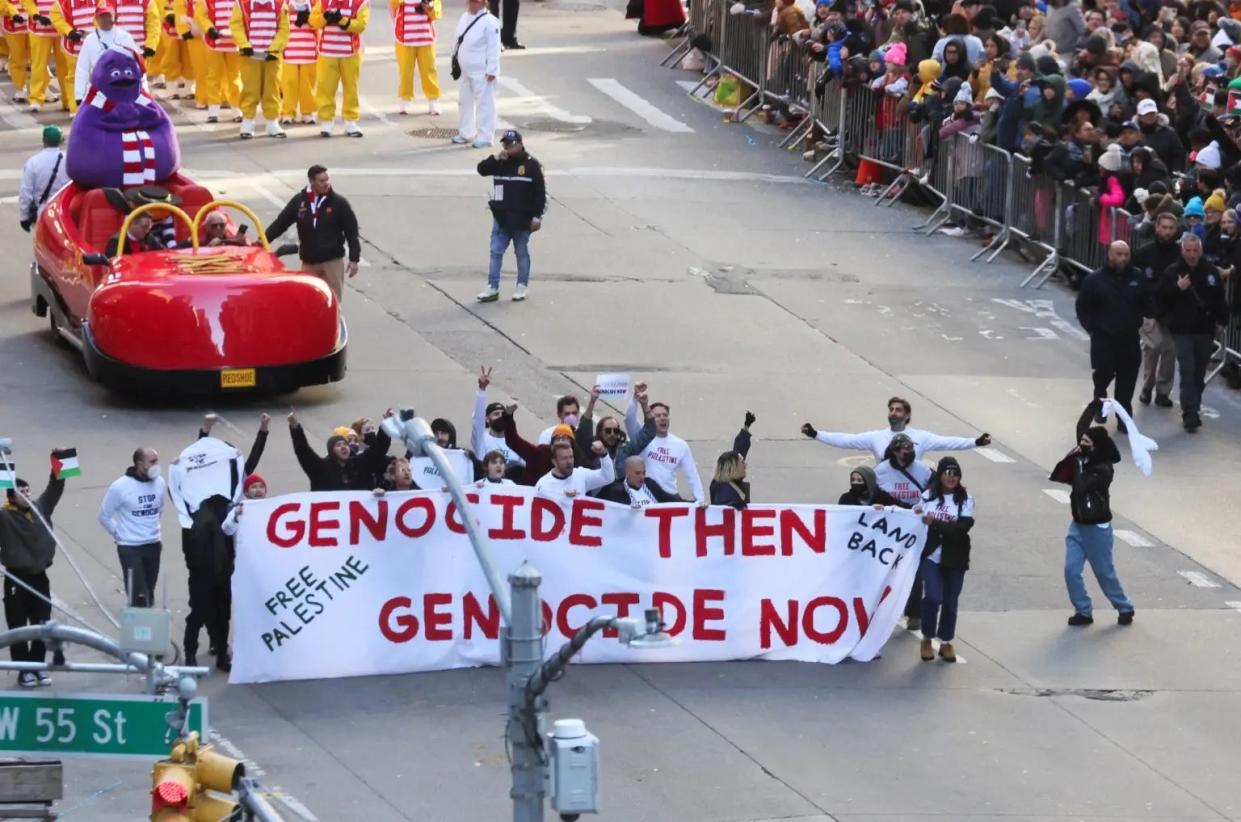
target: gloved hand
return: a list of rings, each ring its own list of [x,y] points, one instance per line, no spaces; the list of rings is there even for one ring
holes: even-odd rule
[[[241,56],[249,58],[254,56],[254,50],[251,46],[239,49],[239,52]]]
[[[269,52],[265,53],[265,60],[270,62],[280,60],[279,55]]]
[[[815,438],[818,432],[816,430],[810,423],[806,423],[801,426],[801,431],[803,435],[809,438]]]
[[[170,12],[164,15],[164,23],[169,27],[175,26],[176,19],[174,13]]]
[[[342,11],[336,9],[335,9],[324,12],[323,15],[326,22],[333,23],[338,23],[343,15]]]
[[[40,14],[35,16],[35,21],[40,25],[46,27],[52,26],[51,18],[45,15]]]
[[[744,427],[748,429],[756,420],[756,416],[751,412],[747,410],[745,417]]]
[[[310,9],[302,9],[297,12],[295,19],[295,25],[299,27],[304,27],[308,24],[310,13]]]
[[[214,27],[209,27],[207,33],[207,37],[213,40],[217,40],[220,38],[220,34],[218,30]]]
[[[975,439],[975,443],[977,447],[985,447],[991,445],[992,439],[989,433],[984,433]]]
[[[155,56],[156,50],[148,46],[144,46],[142,50],[143,57],[146,59],[149,59]]]
[[[24,17],[20,15],[15,15],[11,18],[11,22],[16,26],[20,26],[26,22]]]
[[[191,31],[187,30],[180,36],[184,41],[188,41],[193,39],[193,35]]]
[[[79,30],[74,29],[66,37],[69,41],[77,43],[82,41],[83,37],[83,33]]]
[[[20,223],[22,230],[26,232],[30,232],[32,223],[28,220],[22,220]]]

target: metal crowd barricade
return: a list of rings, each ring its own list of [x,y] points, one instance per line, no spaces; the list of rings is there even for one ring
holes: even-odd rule
[[[1047,255],[1022,283],[1023,288],[1036,280],[1035,287],[1041,287],[1059,268],[1060,207],[1057,201],[1059,190],[1054,181],[1045,175],[1031,174],[1031,159],[1019,154],[1012,156],[1010,182],[1010,209],[1007,222],[1010,235],[1022,241],[1027,249],[1040,249]]]
[[[721,7],[720,22],[719,71],[726,71],[747,82],[754,89],[749,96],[739,102],[733,118],[733,122],[743,122],[757,110],[763,101],[763,87],[767,74],[767,56],[771,30],[768,24],[769,16],[760,9],[748,8],[734,12],[733,7]]]
[[[716,16],[715,11],[721,4],[720,0],[690,0],[686,21],[675,35],[684,39],[659,63],[663,67],[674,66],[693,49],[692,41],[700,34],[714,35],[710,23]]]
[[[1062,206],[1060,248],[1062,261],[1085,274],[1100,267],[1106,261],[1106,247],[1111,230],[1104,231],[1105,223],[1102,219],[1103,210],[1098,201],[1098,195],[1095,190],[1078,188],[1070,183],[1064,182],[1059,184],[1061,195],[1059,201]]]
[[[847,97],[846,91],[839,79],[832,75],[826,63],[815,61],[817,75],[813,82],[814,95],[811,117],[816,125],[824,131],[833,145],[831,151],[811,168],[804,176],[824,181],[840,167],[845,160],[845,149],[843,138]],[[820,84],[819,78],[827,74],[825,83]],[[820,173],[821,168],[830,164],[828,168]]]
[[[1227,323],[1217,336],[1216,343],[1216,354],[1219,358],[1219,363],[1211,368],[1206,375],[1206,382],[1209,382],[1231,365],[1235,368],[1241,369],[1241,280],[1241,273],[1235,270],[1226,282],[1225,289],[1229,318]]]

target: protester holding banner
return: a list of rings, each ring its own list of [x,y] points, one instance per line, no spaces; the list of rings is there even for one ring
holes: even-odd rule
[[[916,444],[907,433],[898,433],[892,437],[882,461],[876,468],[876,478],[880,488],[891,496],[901,508],[912,508],[919,504],[922,495],[931,480],[932,472],[925,464],[915,458]],[[905,613],[909,630],[919,630],[921,623],[922,576],[919,569],[906,603]]]
[[[327,455],[321,457],[315,453],[308,443],[305,432],[297,417],[296,410],[287,415],[295,455],[301,468],[309,480],[311,491],[348,490],[372,490],[378,485],[378,477],[383,475],[384,461],[391,442],[389,435],[382,427],[377,431],[374,445],[362,454],[354,455],[346,437],[335,434],[327,439]],[[393,410],[389,409],[384,414],[385,418],[393,416]]]
[[[878,507],[899,506],[898,501],[885,491],[879,487],[875,471],[870,466],[858,466],[850,472],[850,489],[841,495],[838,501],[838,505],[861,505]]]
[[[251,473],[243,480],[243,495],[245,500],[257,500],[266,498],[268,491],[266,482],[262,476],[256,473]],[[244,502],[239,501],[230,511],[221,526],[224,533],[230,537],[234,537],[239,526],[239,519],[243,510]]]
[[[153,448],[137,448],[133,454],[133,463],[124,474],[110,485],[102,501],[97,520],[116,544],[129,605],[133,607],[151,607],[154,601],[154,590],[158,575],[162,549],[160,521],[167,485],[160,475],[159,456]]]
[[[543,496],[561,502],[566,502],[612,483],[614,479],[613,461],[607,459],[599,460],[600,467],[593,469],[574,465],[575,448],[572,443],[557,438],[551,447],[552,470],[540,478],[535,485],[535,491]],[[601,442],[595,442],[592,449],[597,456],[606,455],[606,450]]]
[[[1120,453],[1104,427],[1091,425],[1103,407],[1102,400],[1096,399],[1087,406],[1077,423],[1078,445],[1063,458],[1052,471],[1050,480],[1071,485],[1070,502],[1073,520],[1066,537],[1065,579],[1069,597],[1075,611],[1068,619],[1069,626],[1085,626],[1093,623],[1092,603],[1084,583],[1082,574],[1085,562],[1089,562],[1101,589],[1118,612],[1118,624],[1130,625],[1134,617],[1134,606],[1126,596],[1115,569],[1113,555],[1112,513],[1110,509],[1110,487],[1114,473],[1113,466],[1121,461]]]
[[[745,481],[746,471],[746,461],[751,443],[750,427],[756,420],[756,416],[747,410],[743,426],[735,438],[732,450],[725,452],[718,457],[714,476],[709,487],[709,498],[712,505],[726,505],[739,510],[745,508],[750,502],[750,484]]]
[[[499,485],[515,485],[513,481],[507,477],[508,465],[505,454],[497,449],[486,453],[482,460],[485,475],[475,483],[478,488]]]
[[[384,472],[384,479],[382,484],[374,489],[374,494],[381,497],[388,491],[413,491],[420,490],[414,480],[410,460],[404,457],[393,457],[388,460],[387,467]]]
[[[810,423],[803,424],[801,431],[806,436],[833,447],[852,450],[869,450],[877,461],[883,460],[893,437],[898,434],[903,434],[911,440],[914,446],[915,458],[920,459],[924,452],[935,451],[962,450],[990,445],[992,439],[988,433],[984,433],[973,439],[961,437],[945,437],[929,432],[908,427],[911,416],[911,404],[906,398],[892,397],[888,402],[888,416],[889,428],[853,434],[819,431]]]
[[[6,572],[3,590],[3,600],[6,622],[10,630],[45,623],[51,618],[50,585],[47,569],[52,565],[57,542],[50,530],[52,514],[64,490],[64,479],[53,470],[45,490],[37,499],[32,499],[31,487],[24,479],[12,477],[12,487],[6,488],[6,501],[0,508],[0,561]],[[12,643],[9,651],[14,662],[45,662],[46,648],[43,641]],[[46,671],[21,671],[18,676],[18,685],[27,688],[52,684]],[[11,466],[0,464],[0,472],[11,476]],[[53,467],[62,450],[52,451]]]
[[[657,484],[646,476],[646,461],[639,455],[631,455],[623,460],[623,477],[600,489],[596,494],[601,499],[625,505],[638,509],[657,503],[673,503],[682,501],[677,496],[668,494]]]
[[[962,483],[962,473],[958,461],[952,457],[943,457],[927,489],[922,496],[922,518],[928,526],[927,539],[920,568],[924,586],[921,614],[922,637],[920,653],[922,661],[932,661],[935,656],[932,639],[940,639],[939,656],[946,662],[957,662],[952,642],[955,636],[958,602],[969,561],[971,543],[969,533],[974,523],[974,500]]]
[[[481,366],[478,381],[478,385],[472,417],[471,436],[471,448],[475,454],[487,454],[494,451],[503,454],[507,465],[506,476],[513,478],[520,477],[525,461],[508,447],[505,438],[503,421],[504,415],[504,404],[499,402],[486,403],[486,391],[491,381],[492,368]]]

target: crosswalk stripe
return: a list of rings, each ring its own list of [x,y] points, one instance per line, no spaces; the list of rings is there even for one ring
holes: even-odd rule
[[[1137,532],[1123,529],[1114,529],[1115,536],[1133,547],[1153,547],[1153,543]]]
[[[664,112],[639,95],[612,78],[591,78],[587,81],[596,88],[644,120],[652,126],[667,131],[677,133],[693,133],[694,129]]]
[[[583,125],[593,122],[590,116],[573,114],[548,102],[547,98],[532,91],[514,77],[502,75],[497,78],[497,82],[513,95],[520,99],[505,101],[529,105],[550,118],[567,123]]]
[[[1016,461],[1002,452],[992,447],[975,448],[975,452],[981,456],[993,462],[1000,463],[1013,463]]]
[[[1070,496],[1070,492],[1060,489],[1043,489],[1043,493],[1050,497],[1052,499],[1063,504],[1069,504],[1071,500]]]
[[[1196,587],[1205,588],[1221,588],[1220,584],[1201,572],[1197,571],[1190,571],[1182,570],[1177,573],[1185,578],[1189,583]]]

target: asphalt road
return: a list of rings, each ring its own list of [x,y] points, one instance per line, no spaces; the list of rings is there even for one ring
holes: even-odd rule
[[[1241,820],[1241,653],[1241,565],[1235,467],[1241,454],[1238,394],[1212,385],[1203,432],[1185,435],[1176,412],[1139,408],[1138,425],[1161,443],[1149,480],[1124,462],[1113,490],[1119,571],[1139,612],[1134,625],[1070,630],[1061,570],[1068,506],[1048,494],[1047,471],[1073,443],[1073,425],[1090,392],[1087,351],[1067,292],[1018,288],[1028,268],[1014,258],[972,265],[970,242],[911,233],[921,213],[903,206],[878,210],[843,186],[806,183],[800,157],[775,149],[778,133],[725,123],[721,113],[685,96],[687,74],[657,67],[667,47],[638,37],[616,11],[585,3],[526,3],[520,35],[533,47],[504,55],[500,118],[524,130],[528,147],[548,168],[551,211],[531,246],[536,266],[528,303],[474,304],[487,261],[487,185],[473,170],[482,153],[419,135],[456,123],[451,89],[442,117],[396,115],[394,64],[379,10],[363,75],[365,139],[325,141],[301,126],[285,141],[236,141],[233,124],[205,125],[202,113],[175,109],[187,172],[271,218],[318,161],[361,215],[365,264],[344,299],[352,334],[347,381],[282,397],[144,407],[91,384],[73,353],[55,344],[28,306],[29,237],[19,231],[14,201],[21,164],[54,114],[33,117],[0,105],[0,239],[11,263],[0,283],[0,434],[14,437],[20,459],[60,444],[77,446],[83,467],[56,514],[59,534],[111,608],[124,601],[114,549],[93,520],[102,493],[140,443],[174,454],[192,438],[202,413],[217,410],[232,441],[248,445],[262,409],[277,417],[262,469],[274,493],[305,488],[280,419],[295,404],[313,435],[399,403],[467,425],[478,365],[495,366],[494,391],[520,401],[523,427],[552,419],[554,395],[588,387],[600,371],[628,371],[645,376],[705,468],[728,446],[747,408],[758,416],[749,472],[758,501],[834,501],[859,455],[828,449],[797,434],[802,421],[833,431],[881,428],[890,394],[911,399],[915,425],[945,434],[993,433],[994,448],[961,455],[966,482],[979,502],[973,564],[964,591],[958,646],[966,665],[920,664],[914,637],[898,632],[876,663],[833,666],[762,662],[578,667],[551,690],[553,716],[583,716],[603,741],[604,817],[617,820]],[[219,675],[205,682],[214,729],[281,791],[319,820],[496,820],[508,815],[500,673],[487,669],[392,677],[229,687]],[[113,821],[144,816],[150,804],[145,763],[70,762],[64,818]],[[56,595],[96,624],[104,623],[63,561],[51,573]],[[137,692],[138,680],[59,675],[55,690]],[[183,617],[186,577],[174,547],[165,554],[167,602]]]

